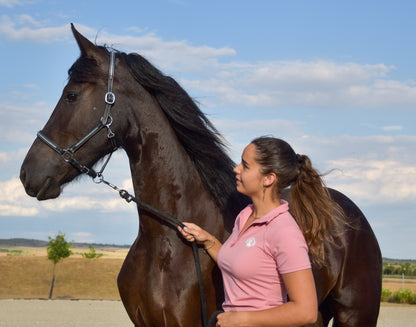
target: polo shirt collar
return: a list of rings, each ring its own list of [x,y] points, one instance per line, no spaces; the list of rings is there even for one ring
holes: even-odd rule
[[[275,208],[265,215],[259,218],[252,223],[256,224],[267,224],[278,217],[280,215],[288,211],[289,211],[289,205],[287,201],[281,199],[280,202],[281,204],[277,207]],[[252,203],[250,206],[251,208],[251,213],[253,209],[253,207]]]

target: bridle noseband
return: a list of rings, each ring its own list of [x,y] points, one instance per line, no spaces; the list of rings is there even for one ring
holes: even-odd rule
[[[117,146],[114,137],[115,136],[110,127],[112,123],[111,109],[115,102],[116,98],[115,94],[113,92],[113,86],[115,63],[116,54],[115,51],[110,51],[110,57],[109,72],[107,92],[104,97],[105,105],[104,113],[97,126],[72,146],[64,149],[58,145],[49,138],[40,130],[37,135],[41,141],[42,141],[61,156],[65,162],[69,163],[80,172],[88,175],[93,178],[95,178],[100,175],[100,173],[82,164],[73,157],[76,152],[93,137],[105,127],[107,130],[107,137],[110,141],[112,145],[112,152],[105,163],[104,168],[110,158],[112,153],[117,149]]]
[[[61,156],[65,162],[69,163],[80,172],[89,175],[97,184],[102,182],[119,192],[120,196],[128,202],[134,201],[138,207],[152,213],[176,226],[185,227],[183,223],[175,218],[147,204],[129,193],[125,190],[121,189],[105,180],[104,179],[102,173],[110,159],[113,152],[118,149],[114,137],[115,135],[110,128],[113,120],[111,114],[111,109],[115,102],[116,97],[113,91],[113,85],[116,55],[115,51],[110,51],[110,58],[108,84],[107,92],[104,97],[105,105],[104,113],[97,126],[81,139],[72,146],[68,148],[62,148],[45,135],[41,130],[37,134],[38,138]],[[110,141],[112,145],[112,151],[105,161],[102,168],[99,172],[82,164],[73,157],[74,153],[105,127],[107,130],[107,137]],[[197,244],[196,241],[191,243],[195,262],[198,281],[199,282],[200,292],[202,323],[203,327],[211,326],[212,318],[208,321],[207,317],[206,300]],[[98,182],[94,179],[98,177]]]

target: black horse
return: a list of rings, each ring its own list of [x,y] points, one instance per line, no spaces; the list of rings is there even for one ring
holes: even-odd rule
[[[28,194],[42,200],[58,197],[64,184],[69,183],[82,172],[92,175],[90,167],[117,147],[122,147],[128,155],[136,197],[156,208],[184,221],[190,221],[202,226],[223,242],[229,235],[235,216],[246,204],[246,200],[237,193],[234,186],[233,163],[225,153],[219,134],[188,95],[173,79],[162,74],[140,55],[115,52],[93,44],[71,27],[81,51],[80,57],[69,70],[69,81],[52,115],[30,149],[22,165],[20,178]],[[193,327],[202,325],[198,283],[190,248],[178,235],[176,229],[147,210],[140,210],[140,231],[126,258],[119,275],[118,284],[121,298],[130,317],[136,326],[170,326]],[[336,326],[353,327],[376,326],[380,302],[382,260],[377,240],[364,215],[350,199],[335,190],[330,190],[331,195],[345,212],[349,230],[343,231],[332,229],[326,232],[335,234],[336,243],[325,243],[326,263],[322,268],[313,267],[317,289],[320,315],[316,326],[326,326],[332,317]],[[208,314],[216,311],[221,305],[223,297],[220,273],[207,255],[201,257],[201,269],[206,291]]]

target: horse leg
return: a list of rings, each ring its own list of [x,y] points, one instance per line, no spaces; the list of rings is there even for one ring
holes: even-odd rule
[[[334,318],[333,327],[358,327],[362,326],[371,327],[376,327],[378,318],[379,304],[364,303],[360,303],[358,307],[347,305],[349,306],[341,305],[336,305],[336,312]]]
[[[327,327],[334,315],[334,308],[329,305],[329,299],[327,299],[319,306],[319,310],[317,323],[315,323],[314,327]]]

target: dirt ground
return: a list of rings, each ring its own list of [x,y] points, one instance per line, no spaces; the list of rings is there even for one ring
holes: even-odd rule
[[[97,327],[132,327],[133,325],[124,309],[121,301],[101,301],[79,300],[0,300],[0,326],[3,327]]]
[[[101,301],[79,300],[17,300],[8,299],[4,300],[0,300],[0,326],[3,327],[109,327],[133,327],[120,301]],[[407,327],[411,327],[415,326],[416,316],[416,306],[405,305],[382,304],[380,315],[378,323],[378,327],[390,327],[394,326]]]

